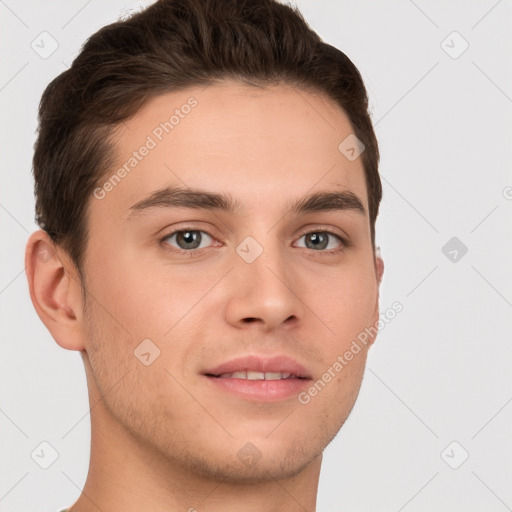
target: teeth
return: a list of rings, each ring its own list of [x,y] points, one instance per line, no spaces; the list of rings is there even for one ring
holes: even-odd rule
[[[265,380],[278,380],[282,378],[285,378],[282,376],[287,374],[282,374],[279,372],[268,372],[264,374]]]
[[[250,380],[265,380],[265,374],[261,372],[252,371],[248,371],[247,374],[247,379]]]
[[[225,373],[218,376],[221,378],[233,378],[251,380],[277,380],[286,379],[290,378],[293,374],[286,372],[271,372],[243,371],[237,371],[230,373]]]

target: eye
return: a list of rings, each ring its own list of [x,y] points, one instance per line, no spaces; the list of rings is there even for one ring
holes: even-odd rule
[[[215,239],[209,234],[202,230],[185,228],[171,232],[164,237],[160,239],[160,242],[167,246],[165,249],[192,256],[195,251],[211,246]],[[317,230],[309,232],[299,238],[296,246],[306,248],[322,254],[331,254],[344,250],[349,244],[345,239],[335,233]],[[218,241],[217,244],[222,245]],[[304,239],[304,242],[299,242]]]
[[[185,229],[175,231],[165,236],[165,237],[160,240],[168,245],[171,245],[182,251],[188,251],[205,248],[212,242],[212,238],[209,234],[201,230]]]
[[[334,252],[341,250],[346,246],[345,242],[339,235],[326,231],[312,231],[302,236],[299,240],[305,239],[304,245],[299,245],[299,247],[303,247],[317,251]]]

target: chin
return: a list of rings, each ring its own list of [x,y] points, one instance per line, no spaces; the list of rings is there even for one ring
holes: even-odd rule
[[[303,431],[302,436],[291,441],[274,433],[276,439],[271,439],[254,437],[249,440],[238,438],[230,439],[214,447],[211,443],[204,445],[198,443],[190,446],[185,450],[173,450],[172,458],[174,463],[178,462],[186,470],[210,480],[219,481],[226,483],[250,485],[284,479],[291,478],[299,474],[321,457],[323,450],[330,440],[323,435],[304,435],[307,431]]]
[[[307,468],[319,456],[301,452],[285,455],[279,460],[274,456],[270,458],[263,454],[260,459],[255,462],[241,462],[237,456],[227,459],[225,458],[221,461],[217,458],[205,456],[195,460],[189,459],[189,468],[195,473],[209,479],[238,485],[243,484],[252,485],[295,477]]]

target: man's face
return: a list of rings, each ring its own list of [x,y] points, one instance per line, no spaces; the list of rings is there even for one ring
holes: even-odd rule
[[[213,476],[234,480],[265,479],[296,474],[319,456],[347,419],[359,391],[368,347],[361,349],[342,370],[332,371],[333,365],[350,347],[355,338],[378,319],[378,286],[371,243],[366,186],[361,158],[348,160],[337,147],[353,131],[345,114],[331,101],[284,85],[263,89],[229,83],[162,95],[150,102],[119,129],[115,139],[117,164],[102,182],[118,177],[91,198],[89,206],[89,240],[86,253],[87,306],[83,326],[89,387],[93,402],[103,396],[104,402],[92,411],[93,424],[104,416],[166,461]],[[229,196],[236,206],[235,210],[190,207],[169,205],[171,200],[160,193],[157,205],[142,201],[166,187]],[[320,192],[345,194],[347,198],[306,208],[291,208],[306,197]],[[253,359],[220,369],[225,363],[248,356]],[[307,392],[319,379],[323,382],[316,394]],[[176,118],[163,128],[177,108]],[[365,210],[357,209],[355,195]],[[322,377],[331,368],[331,378]]]

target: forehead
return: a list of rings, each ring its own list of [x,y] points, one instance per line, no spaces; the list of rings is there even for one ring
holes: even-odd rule
[[[107,173],[102,183],[112,182],[101,207],[109,206],[112,212],[127,213],[132,205],[154,191],[166,186],[194,187],[219,192],[228,192],[239,201],[246,211],[255,205],[257,199],[266,198],[268,202],[285,202],[317,189],[349,190],[357,195],[367,209],[366,187],[361,157],[351,161],[339,149],[339,144],[354,133],[351,123],[342,109],[329,98],[283,84],[262,88],[230,82],[221,83],[164,94],[151,100],[130,119],[119,127],[115,139],[116,164]]]

